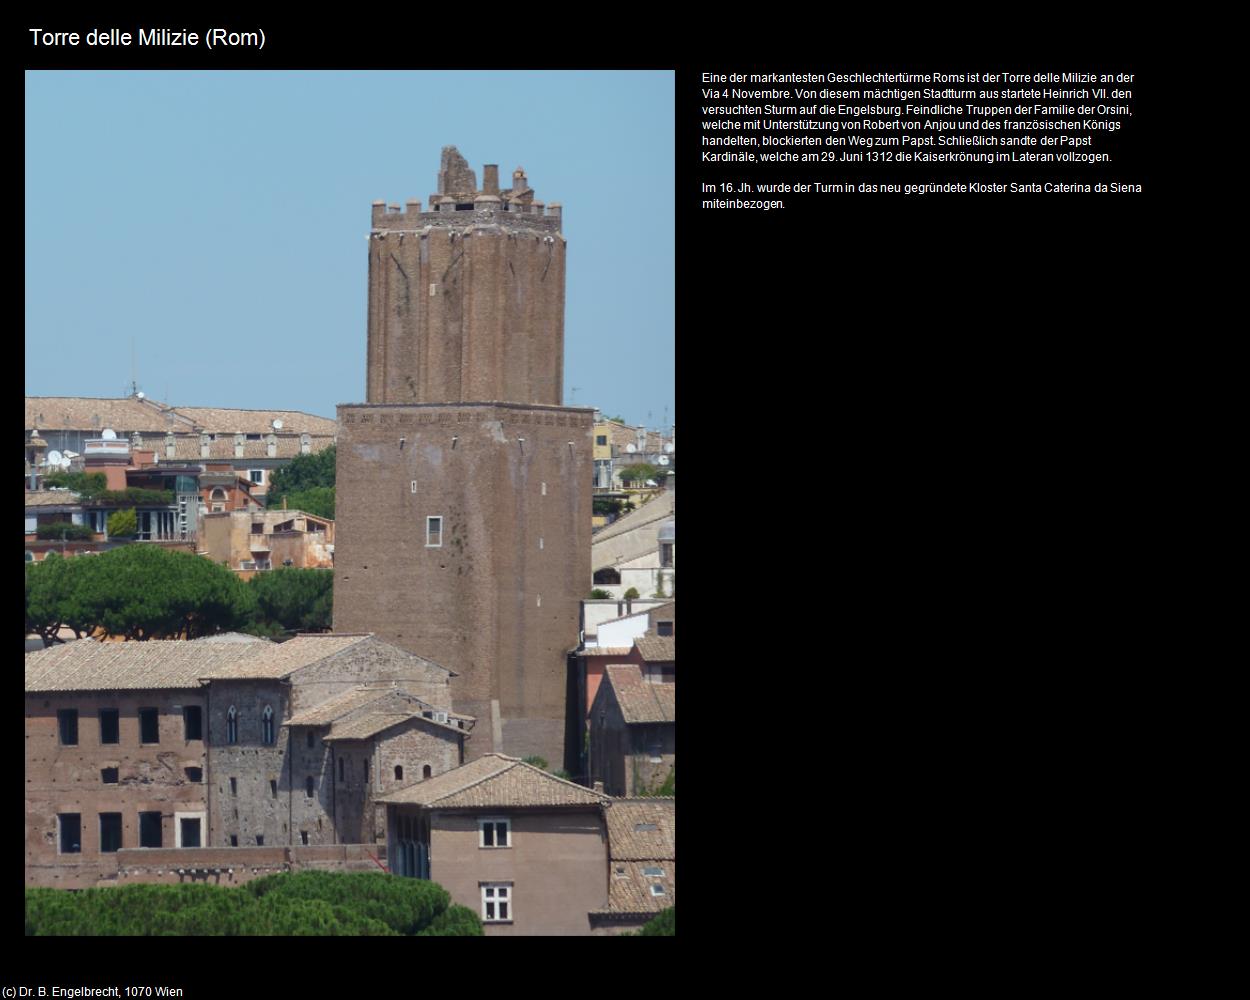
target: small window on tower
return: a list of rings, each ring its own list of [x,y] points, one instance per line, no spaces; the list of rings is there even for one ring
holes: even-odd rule
[[[443,518],[440,516],[431,516],[427,518],[427,547],[441,547],[442,543],[442,524]]]

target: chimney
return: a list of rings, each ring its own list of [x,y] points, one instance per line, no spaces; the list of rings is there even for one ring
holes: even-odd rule
[[[598,794],[604,794],[604,789],[603,782],[600,780],[596,780],[593,784],[593,791]]]

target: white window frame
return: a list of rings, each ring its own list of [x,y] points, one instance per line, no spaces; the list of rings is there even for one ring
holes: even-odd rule
[[[426,535],[426,547],[442,547],[443,527],[443,517],[440,515],[427,516]],[[439,526],[438,537],[438,542],[433,544],[430,540],[431,536],[431,527],[433,521],[438,521]]]
[[[509,818],[503,817],[484,817],[478,819],[479,835],[479,848],[484,849],[507,849],[512,847],[511,823]],[[498,829],[494,829],[492,838],[495,842],[489,845],[485,841],[485,829],[488,824],[503,824],[506,843],[502,844],[498,843],[499,838]]]
[[[174,819],[175,847],[182,848],[182,819],[198,819],[200,823],[200,845],[205,847],[207,831],[207,812],[179,812],[175,811]]]
[[[248,477],[250,485],[265,485],[265,469],[248,469]],[[259,479],[252,478],[254,474],[259,475]]]
[[[483,923],[512,923],[515,919],[515,910],[513,904],[512,890],[514,885],[512,882],[495,882],[491,883],[480,883],[481,899],[481,916]],[[499,916],[499,904],[506,906],[508,910],[507,916]],[[495,905],[495,916],[488,916],[488,903]]]

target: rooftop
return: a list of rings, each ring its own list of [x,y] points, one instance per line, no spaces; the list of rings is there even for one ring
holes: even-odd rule
[[[605,666],[605,678],[615,695],[626,724],[675,722],[675,683],[654,684],[643,679],[640,667],[633,664]]]
[[[675,662],[675,637],[665,636],[644,635],[635,640],[635,644],[644,660],[650,662]]]
[[[229,642],[208,643],[173,640],[154,640],[138,642],[103,642],[81,639],[25,654],[25,692],[181,689],[193,689],[201,686],[204,677],[254,654],[255,645]]]
[[[490,752],[478,759],[453,770],[380,797],[375,801],[391,804],[410,804],[442,808],[506,808],[579,805],[593,806],[609,801],[608,797],[553,775],[516,758]]]
[[[27,397],[25,401],[25,429],[101,431],[110,427],[120,435],[137,431],[187,433],[203,431],[221,433],[270,433],[274,419],[282,421],[281,434],[306,433],[333,436],[336,432],[335,420],[298,411],[209,407],[174,407],[148,399],[140,399],[134,396],[118,398],[66,397]]]

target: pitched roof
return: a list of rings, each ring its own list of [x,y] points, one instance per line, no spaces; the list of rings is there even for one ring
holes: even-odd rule
[[[648,861],[612,861],[610,865],[608,905],[606,909],[593,912],[600,914],[654,913],[675,905],[675,860],[656,860]],[[645,874],[648,868],[658,868],[664,873],[659,876]],[[656,884],[663,889],[662,895],[657,895],[651,890]]]
[[[35,491],[25,491],[25,507],[57,506],[66,505],[76,505],[80,503],[80,497],[77,493],[67,490],[39,490]]]
[[[675,662],[675,636],[662,636],[645,635],[636,639],[635,643],[643,659],[650,662]]]
[[[388,697],[391,692],[400,690],[395,683],[362,685],[336,695],[308,709],[294,714],[289,721],[290,725],[309,726],[327,725],[347,714],[377,701]]]
[[[244,659],[218,668],[204,677],[214,679],[276,679],[286,677],[298,670],[330,657],[356,644],[371,639],[373,635],[366,633],[326,633],[322,634],[301,634],[283,643],[256,652]]]
[[[632,647],[589,647],[584,650],[578,650],[579,654],[590,657],[605,657],[609,656],[624,657],[628,656],[632,652]]]
[[[361,739],[366,739],[386,729],[420,716],[413,712],[370,712],[345,721],[336,721],[325,738],[327,741]]]
[[[491,753],[460,767],[378,798],[374,801],[393,804],[413,804],[441,808],[509,808],[543,806],[597,805],[610,800],[606,796],[552,775],[517,758]]]
[[[157,451],[158,462],[185,461],[278,458],[294,458],[302,453],[300,436],[286,433],[285,429],[277,437],[275,455],[269,456],[267,440],[244,440],[243,445],[243,456],[236,456],[233,433],[219,435],[216,439],[208,441],[208,456],[203,456],[199,434],[175,434],[173,457],[168,457],[163,434],[142,435],[142,447]],[[313,435],[310,442],[310,453],[315,454],[335,443],[332,435]]]
[[[84,639],[25,654],[25,691],[30,692],[62,691],[182,689],[199,688],[204,676],[254,655],[252,644],[187,642],[176,640],[154,640],[139,642],[100,642]]]
[[[204,407],[173,407],[154,401],[128,397],[114,399],[83,397],[25,397],[25,429],[73,430],[114,429],[120,434],[129,434],[135,431],[189,433],[203,431],[221,433],[270,433],[273,419],[281,419],[283,432],[297,435],[302,432],[331,436],[336,435],[336,420],[298,411]]]
[[[655,684],[643,679],[640,667],[634,664],[605,666],[605,679],[612,689],[627,724],[668,722],[675,722],[675,683]]]
[[[625,799],[613,799],[606,812],[610,857],[614,860],[628,861],[634,860],[675,859],[675,800],[671,798],[645,798]]]
[[[236,644],[259,643],[268,643],[272,644],[272,640],[264,637],[237,632],[227,632],[201,637],[192,641],[197,642],[222,644],[227,643]]]

